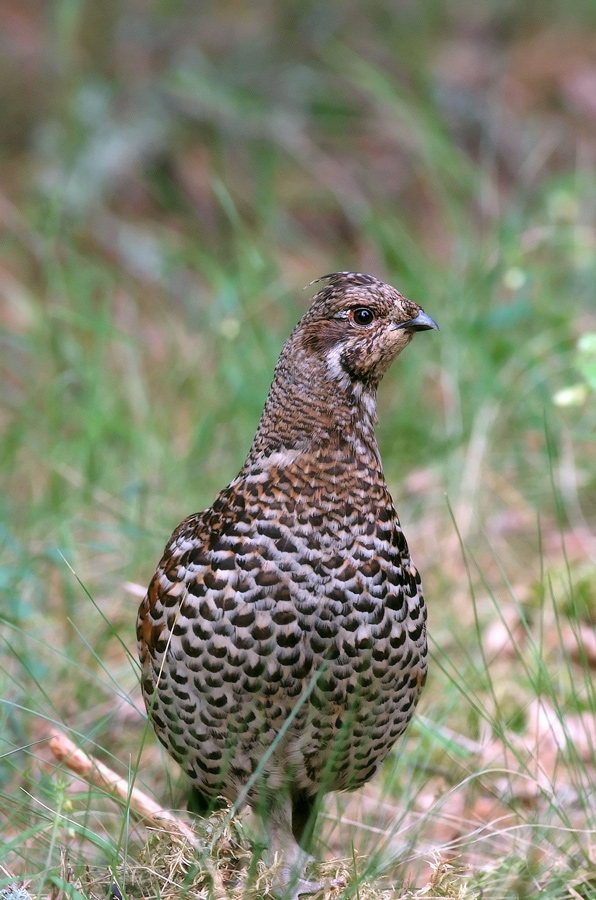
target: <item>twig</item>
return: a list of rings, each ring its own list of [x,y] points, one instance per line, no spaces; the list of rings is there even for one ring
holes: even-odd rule
[[[192,829],[173,814],[162,807],[141,790],[135,787],[131,789],[128,781],[122,778],[100,761],[81,750],[62,732],[54,730],[49,741],[49,746],[57,760],[61,761],[70,769],[90,784],[100,788],[113,797],[129,802],[131,812],[138,817],[164,827],[168,830],[177,832],[183,835],[194,848],[198,845],[198,840]]]

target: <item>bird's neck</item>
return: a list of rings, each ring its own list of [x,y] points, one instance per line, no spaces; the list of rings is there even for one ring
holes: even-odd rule
[[[291,379],[276,377],[271,387],[259,426],[247,460],[257,461],[274,453],[289,451],[296,458],[302,454],[318,454],[324,449],[357,456],[361,460],[366,459],[371,468],[380,469],[381,464],[375,435],[376,413],[376,386],[338,384],[331,381],[308,383],[306,379]]]

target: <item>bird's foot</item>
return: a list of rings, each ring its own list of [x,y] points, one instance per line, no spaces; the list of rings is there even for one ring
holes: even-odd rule
[[[272,892],[276,900],[299,900],[300,897],[314,895],[324,890],[326,886],[324,881],[314,881],[308,880],[298,875],[295,870],[289,867],[284,867],[277,873],[272,886]]]

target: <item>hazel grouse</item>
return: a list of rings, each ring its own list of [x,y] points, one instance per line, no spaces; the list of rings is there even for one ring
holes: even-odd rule
[[[245,800],[264,819],[271,854],[284,860],[276,892],[292,899],[322,887],[302,877],[316,800],[324,792],[357,788],[373,776],[412,717],[427,670],[426,611],[421,586],[384,477],[375,435],[377,386],[388,367],[418,331],[438,328],[434,319],[392,287],[368,275],[342,272],[319,279],[325,283],[283,347],[256,436],[241,472],[207,510],[190,516],[174,530],[138,613],[138,637],[144,698],[159,740],[193,780],[197,795],[208,805],[220,796],[234,802]]]

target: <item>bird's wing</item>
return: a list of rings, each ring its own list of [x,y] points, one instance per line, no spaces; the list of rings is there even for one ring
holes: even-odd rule
[[[164,644],[172,622],[189,591],[195,596],[208,592],[217,596],[219,586],[223,587],[220,569],[213,565],[213,551],[217,550],[222,537],[238,523],[244,513],[244,497],[236,488],[236,481],[220,493],[212,506],[204,511],[190,516],[176,528],[168,542],[138,613],[137,635],[143,668],[146,673],[150,654],[161,654],[165,648]],[[221,565],[225,572],[225,559]]]

